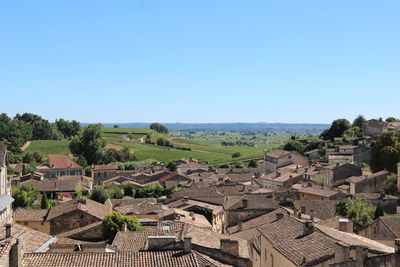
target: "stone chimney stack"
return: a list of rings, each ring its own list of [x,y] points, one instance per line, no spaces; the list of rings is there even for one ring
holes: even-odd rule
[[[243,221],[239,220],[237,226],[238,227],[238,231],[242,231],[242,222]]]
[[[304,223],[303,230],[303,235],[307,235],[311,234],[315,231],[315,227],[313,222],[311,221],[307,221]]]
[[[310,211],[310,219],[313,223],[314,222],[315,216],[315,212],[312,208]]]
[[[6,232],[6,236],[4,237],[9,238],[12,236],[12,225],[10,224],[6,224],[5,227]]]
[[[25,234],[23,234],[17,239],[16,243],[12,245],[10,252],[9,259],[9,267],[20,267],[24,266],[22,264],[23,259],[26,249],[26,245]]]
[[[190,237],[184,237],[184,250],[183,248],[184,253],[190,253],[192,250],[192,238]]]

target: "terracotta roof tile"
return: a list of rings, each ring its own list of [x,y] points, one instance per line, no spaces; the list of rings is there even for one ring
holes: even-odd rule
[[[82,167],[70,158],[69,156],[65,155],[48,155],[48,159],[49,167],[59,169],[69,168],[73,168],[73,169],[77,168],[81,169]]]

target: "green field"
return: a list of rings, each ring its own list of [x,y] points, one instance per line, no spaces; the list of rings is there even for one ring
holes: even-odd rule
[[[69,141],[65,140],[35,140],[31,142],[30,146],[24,151],[29,152],[40,151],[44,157],[47,157],[47,155],[52,154],[69,154],[71,153],[69,147]]]
[[[150,160],[155,160],[163,162],[167,162],[175,160],[192,158],[215,165],[234,162],[246,161],[252,159],[262,159],[265,150],[272,150],[280,147],[291,137],[286,134],[278,134],[270,135],[256,134],[248,135],[235,132],[223,133],[210,133],[198,132],[189,134],[187,133],[174,133],[169,135],[165,135],[157,133],[148,129],[132,128],[103,128],[103,136],[107,141],[107,143],[123,147],[125,146],[130,148],[139,161]],[[69,146],[69,141],[65,140],[40,140],[36,141],[32,141],[30,146],[25,150],[31,152],[40,151],[46,158],[48,154],[70,154]],[[150,144],[140,143],[139,139],[150,133],[152,143],[156,141],[159,137],[167,139],[173,144],[175,148],[166,147]],[[227,146],[222,146],[220,142],[227,141],[236,143],[238,140],[254,142],[254,146],[241,145]],[[232,153],[238,152],[242,155],[236,158],[232,158]],[[190,148],[191,150],[176,149],[178,148]],[[129,142],[126,138],[127,136],[132,137]]]

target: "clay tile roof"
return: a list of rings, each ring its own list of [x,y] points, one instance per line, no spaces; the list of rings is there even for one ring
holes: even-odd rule
[[[400,238],[400,216],[396,215],[391,215],[393,216],[383,216],[379,218],[388,229],[393,233],[396,238]]]
[[[59,168],[61,169],[68,168],[78,169],[83,168],[69,157],[70,156],[64,155],[48,155],[48,162],[50,167],[58,169]]]
[[[21,208],[17,208],[14,212],[14,217],[17,222],[23,222],[27,221],[34,222],[34,221],[39,222],[44,221],[49,209],[39,209]]]
[[[228,202],[224,204],[225,211],[226,210],[247,209],[271,210],[275,210],[279,207],[277,202],[272,198],[268,197],[264,194],[248,194],[238,198],[232,198],[228,199]],[[246,207],[243,206],[245,201],[247,203]]]
[[[323,220],[334,217],[335,216],[336,208],[336,202],[332,200],[294,200],[294,205],[296,209],[301,210],[301,206],[304,206],[306,209],[306,214],[311,215],[311,210],[314,210],[315,214],[315,217],[320,219]]]
[[[101,220],[103,220],[105,216],[109,213],[109,208],[105,205],[89,199],[82,198],[80,199],[73,199],[65,203],[56,206],[51,208],[47,216],[46,220],[49,221],[62,215],[73,211],[80,210],[85,212]]]
[[[128,266],[133,267],[154,267],[158,266],[169,267],[206,267],[204,266],[216,267],[216,265],[209,261],[199,253],[194,251],[186,254],[179,250],[173,251],[150,251],[138,252],[122,251],[113,253],[101,252],[73,253],[30,253],[26,254],[21,265],[25,267],[62,267],[66,266],[71,267],[80,267],[82,266],[91,267]]]
[[[93,171],[100,171],[113,170],[117,170],[118,168],[117,166],[113,165],[93,165],[92,168]]]
[[[319,196],[328,197],[328,198],[340,193],[340,192],[324,188],[310,187],[302,187],[297,190],[301,193],[303,193],[310,194]]]

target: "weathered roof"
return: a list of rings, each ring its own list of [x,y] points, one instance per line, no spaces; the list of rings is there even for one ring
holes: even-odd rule
[[[234,198],[228,199],[228,201],[224,206],[225,210],[232,210],[247,209],[252,210],[250,209],[267,210],[273,210],[278,208],[278,203],[272,198],[267,195],[261,194],[248,194],[238,198]],[[246,206],[243,205],[246,200]]]
[[[50,209],[46,219],[48,221],[70,212],[80,210],[89,214],[101,220],[103,220],[105,216],[110,212],[107,206],[92,200],[83,198],[79,198],[77,199],[73,199],[65,203],[56,206]]]
[[[48,160],[49,166],[50,168],[61,169],[67,168],[78,169],[78,168],[81,169],[82,167],[74,161],[67,155],[48,155]]]
[[[391,215],[393,216],[383,216],[379,217],[379,221],[380,219],[384,225],[391,231],[396,238],[400,238],[400,216],[396,215]]]
[[[304,206],[306,210],[305,214],[311,215],[311,210],[314,210],[315,214],[315,217],[324,220],[335,216],[336,208],[336,202],[332,200],[294,200],[294,205],[297,210],[301,210],[301,207]]]
[[[116,170],[119,168],[115,165],[114,165],[108,164],[110,165],[93,165],[92,168],[93,171],[103,171],[112,170]]]
[[[37,190],[41,192],[74,192],[77,188],[81,186],[83,188],[89,189],[90,185],[89,182],[85,180],[85,181],[80,178],[80,176],[76,176],[76,179],[59,179],[62,177],[60,177],[56,179],[48,179],[38,180],[30,179],[22,183],[30,184],[31,185]]]
[[[279,208],[275,210],[266,214],[262,215],[248,221],[242,223],[241,229],[240,231],[238,225],[235,225],[230,227],[226,229],[227,233],[231,235],[237,232],[244,231],[254,228],[259,227],[265,224],[270,223],[276,220],[277,220],[277,213],[281,213],[284,216],[288,216],[288,212],[285,209]]]
[[[379,176],[384,175],[388,175],[389,173],[388,171],[384,170],[377,172],[370,175],[356,176],[349,177],[349,182],[354,183],[358,183],[367,180],[373,179]]]
[[[18,222],[26,222],[24,221],[31,222],[35,222],[33,221],[39,222],[44,221],[46,217],[49,210],[50,209],[40,209],[22,208],[20,207],[15,210],[13,215],[17,223]]]
[[[212,267],[216,266],[199,253],[195,251],[186,254],[181,251],[178,250],[174,251],[149,251],[139,252],[121,251],[113,253],[101,252],[61,253],[29,253],[25,254],[22,264],[25,267],[62,267],[66,266],[73,267],[79,267],[83,266],[90,267],[128,266],[133,267],[154,267],[158,266],[169,267],[203,267],[208,266]]]
[[[308,186],[297,188],[300,193],[310,194],[319,196],[328,197],[328,198],[340,193],[340,192],[325,188],[322,188]]]
[[[304,222],[292,217],[286,217],[282,219],[258,228],[262,234],[273,246],[277,250],[290,260],[297,265],[308,265],[322,263],[334,257],[337,242],[349,246],[360,246],[367,247],[371,252],[382,253],[393,253],[395,249],[369,239],[354,234],[343,232],[321,225],[315,225],[314,231],[304,235]]]

